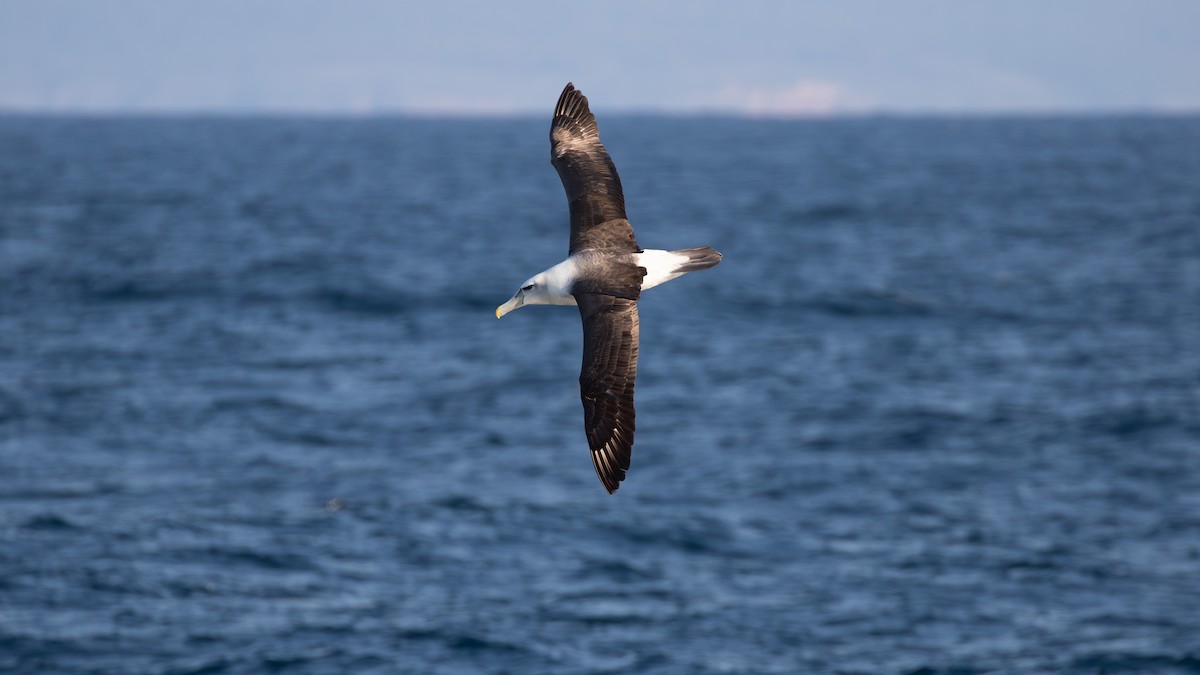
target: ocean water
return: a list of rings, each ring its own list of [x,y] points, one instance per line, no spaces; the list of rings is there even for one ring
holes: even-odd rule
[[[791,121],[602,117],[602,134],[620,170],[641,244],[660,249],[710,244],[725,253],[723,265],[650,291],[643,297],[637,440],[631,474],[615,497],[604,494],[589,461],[577,388],[581,335],[576,309],[530,307],[496,321],[492,312],[525,278],[563,258],[567,245],[565,198],[548,158],[547,120],[47,118],[0,117],[0,671],[20,673],[1185,673],[1200,673],[1200,117],[1133,117]]]

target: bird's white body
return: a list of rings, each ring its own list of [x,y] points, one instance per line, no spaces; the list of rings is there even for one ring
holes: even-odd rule
[[[539,304],[560,305],[577,305],[576,300],[570,291],[577,278],[578,267],[576,257],[572,256],[526,281],[522,287],[534,286],[522,292],[523,305]],[[642,291],[662,284],[687,273],[679,269],[689,262],[689,256],[665,250],[648,249],[634,255],[636,264],[646,269],[641,288]]]
[[[662,284],[683,275],[687,272],[679,270],[691,260],[688,256],[670,251],[649,249],[635,255],[636,263],[647,270],[641,286],[642,291]]]

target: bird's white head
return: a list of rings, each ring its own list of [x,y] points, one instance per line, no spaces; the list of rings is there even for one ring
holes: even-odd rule
[[[496,317],[500,318],[506,314],[527,304],[549,304],[544,298],[545,292],[545,282],[541,273],[525,281],[512,298],[496,309]]]
[[[575,278],[575,262],[569,259],[526,280],[511,299],[496,309],[497,318],[525,305],[575,305],[576,301],[571,294],[572,285]]]
[[[511,299],[496,309],[497,318],[525,305],[575,305],[576,301],[571,294],[571,289],[576,276],[576,262],[570,258],[526,280]]]

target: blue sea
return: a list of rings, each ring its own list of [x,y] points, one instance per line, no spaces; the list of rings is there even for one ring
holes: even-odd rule
[[[601,116],[601,133],[620,171],[640,244],[653,249],[713,245],[725,262],[646,293],[642,300],[637,439],[629,478],[609,497],[590,466],[578,390],[582,330],[575,308],[528,307],[497,321],[492,312],[526,278],[565,257],[567,204],[548,156],[548,119],[0,117],[0,671],[18,673],[907,673],[1200,673],[1200,117],[869,118],[801,121]]]

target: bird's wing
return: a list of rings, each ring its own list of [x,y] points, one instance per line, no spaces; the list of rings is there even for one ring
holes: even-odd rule
[[[631,225],[626,218],[622,186],[614,164],[599,138],[598,128],[585,96],[568,83],[559,98],[550,130],[551,160],[564,186],[569,204],[571,228],[570,253],[589,248],[639,251]]]
[[[611,494],[617,490],[630,464],[635,427],[634,390],[638,354],[639,320],[636,300],[597,293],[578,293],[576,297],[583,323],[583,361],[580,378],[581,395],[584,411],[584,426],[596,472],[606,490]]]

